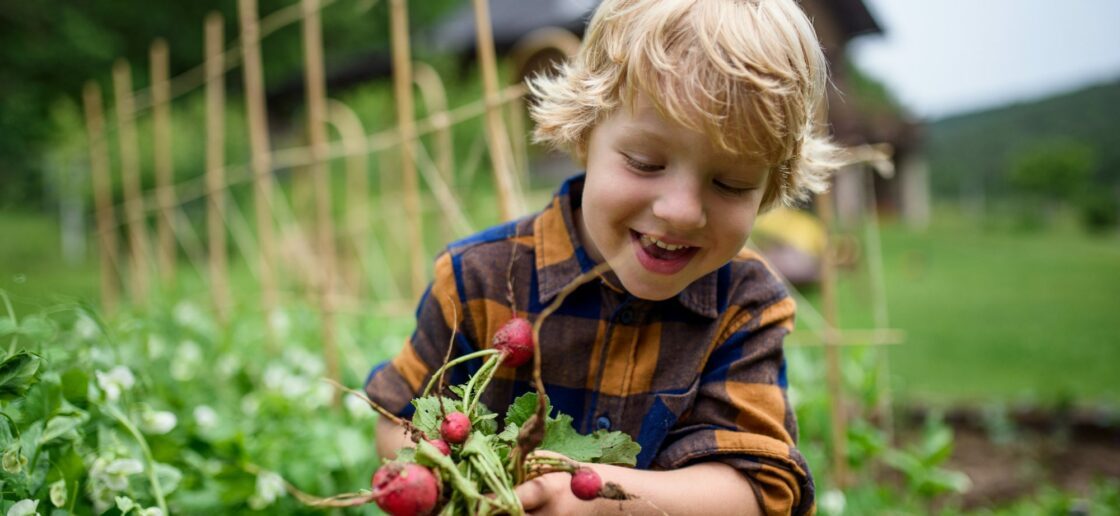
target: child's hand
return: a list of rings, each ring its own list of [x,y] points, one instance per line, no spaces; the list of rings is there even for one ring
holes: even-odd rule
[[[515,491],[522,504],[526,514],[539,515],[563,515],[579,513],[581,507],[586,508],[587,503],[575,497],[572,493],[570,487],[570,474],[562,472],[556,472],[539,476],[516,487]]]
[[[571,474],[566,472],[554,472],[538,476],[517,486],[515,492],[521,502],[526,513],[534,515],[565,515],[586,512],[589,507],[588,502],[578,499],[571,491]],[[539,450],[530,455],[567,459],[562,455],[552,452]]]

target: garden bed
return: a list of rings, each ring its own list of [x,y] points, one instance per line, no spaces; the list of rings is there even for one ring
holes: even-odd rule
[[[1056,489],[1073,496],[1094,496],[1091,492],[1102,480],[1120,481],[1120,414],[1096,409],[1046,409],[1034,407],[1011,410],[999,410],[960,406],[944,413],[945,420],[953,429],[955,437],[953,452],[944,466],[965,473],[971,480],[971,489],[953,500],[963,509],[999,508],[1037,495],[1044,489]],[[909,429],[920,425],[928,411],[924,409],[913,409],[907,412],[904,426]]]

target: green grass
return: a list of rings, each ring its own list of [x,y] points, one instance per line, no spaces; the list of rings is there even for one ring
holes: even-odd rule
[[[943,209],[927,232],[913,232],[898,224],[883,224],[882,237],[890,326],[906,331],[906,342],[889,348],[892,392],[898,401],[919,401],[940,404],[965,401],[1120,404],[1120,382],[1115,382],[1114,366],[1120,359],[1120,238],[1087,235],[1068,223],[1031,233],[988,222],[981,225]],[[0,230],[7,241],[0,248],[0,287],[11,297],[18,313],[26,314],[57,303],[82,299],[98,302],[98,273],[92,241],[84,263],[68,264],[61,255],[57,222],[43,215],[9,212],[0,217]],[[842,276],[840,288],[840,325],[849,328],[871,328],[871,300],[865,261]],[[194,292],[192,296],[204,301],[204,292]],[[818,297],[810,292],[809,300],[816,304]]]
[[[80,300],[98,302],[99,283],[97,264],[95,257],[96,249],[93,244],[94,233],[87,234],[87,258],[81,263],[67,263],[62,254],[59,224],[55,219],[39,214],[7,211],[0,215],[0,289],[7,293],[17,314],[29,313],[50,305]]]
[[[897,398],[937,403],[966,401],[1120,403],[1120,382],[1116,381],[1115,364],[1120,364],[1120,240],[1115,235],[1089,236],[1069,223],[1038,231],[1011,230],[990,223],[981,225],[943,209],[926,232],[914,232],[894,223],[882,228],[883,254],[890,326],[907,331],[906,343],[889,348],[891,384]],[[865,269],[846,276],[842,282],[841,326],[870,327],[870,298]]]

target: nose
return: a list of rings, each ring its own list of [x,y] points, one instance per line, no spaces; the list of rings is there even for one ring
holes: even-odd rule
[[[706,212],[702,197],[702,190],[698,180],[690,177],[683,177],[663,183],[653,204],[652,209],[654,216],[664,221],[674,229],[689,230],[701,228],[706,225]]]

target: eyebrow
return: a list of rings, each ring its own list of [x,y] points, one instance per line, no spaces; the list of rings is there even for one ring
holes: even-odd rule
[[[640,138],[653,140],[657,143],[665,144],[670,142],[670,139],[665,135],[657,131],[651,130],[638,124],[629,123],[624,126],[627,138]]]

